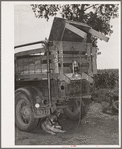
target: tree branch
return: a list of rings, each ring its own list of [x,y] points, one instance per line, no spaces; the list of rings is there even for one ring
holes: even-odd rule
[[[100,4],[96,4],[91,6],[90,6],[85,9],[84,11],[85,11],[90,8],[94,6],[99,5]]]

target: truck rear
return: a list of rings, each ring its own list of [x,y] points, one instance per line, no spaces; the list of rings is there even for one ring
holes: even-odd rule
[[[95,31],[85,24],[77,22],[68,21],[60,18],[55,18],[52,27],[49,38],[48,40],[33,43],[17,46],[15,48],[15,106],[16,124],[19,129],[23,131],[30,131],[36,127],[40,119],[42,120],[53,115],[57,116],[63,111],[67,117],[73,120],[77,120],[84,117],[86,115],[88,106],[91,102],[91,96],[93,92],[94,88],[94,76],[97,72],[96,56],[97,52],[97,48],[91,46],[93,44],[88,42],[88,35],[93,35],[107,41],[108,39],[99,33],[98,36]]]

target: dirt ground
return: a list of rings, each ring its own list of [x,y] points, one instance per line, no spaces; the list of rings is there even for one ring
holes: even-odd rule
[[[45,132],[38,126],[37,129],[30,133],[19,131],[16,127],[15,136],[15,145],[75,145],[119,145],[119,136],[118,115],[111,115],[103,113],[102,112],[102,108],[101,104],[97,103],[92,103],[90,106],[90,107],[89,111],[87,115],[82,121],[80,126],[78,126],[78,121],[72,121],[64,117],[60,121],[61,124],[64,130],[66,130],[66,132],[64,133],[57,133],[56,135],[52,135]]]

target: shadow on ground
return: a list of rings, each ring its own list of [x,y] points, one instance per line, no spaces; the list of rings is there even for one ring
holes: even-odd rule
[[[102,112],[102,108],[101,104],[93,102],[90,106],[90,107],[89,111],[87,115],[82,121],[80,126],[78,126],[78,121],[72,121],[68,119],[64,116],[61,118],[60,123],[63,127],[64,130],[66,130],[66,133],[57,133],[56,135],[52,135],[45,132],[38,126],[37,129],[30,133],[19,131],[16,127],[15,134],[15,145],[119,145],[119,138],[118,127],[119,129],[118,122],[118,115],[110,115],[103,113]]]

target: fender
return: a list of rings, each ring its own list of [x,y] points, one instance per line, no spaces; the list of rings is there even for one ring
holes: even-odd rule
[[[20,92],[25,94],[29,97],[28,98],[30,101],[32,108],[33,112],[35,112],[36,108],[35,109],[35,104],[38,103],[41,105],[41,104],[44,100],[44,98],[41,93],[39,89],[35,87],[21,87],[23,88],[19,88],[15,91],[15,95],[19,94]]]

